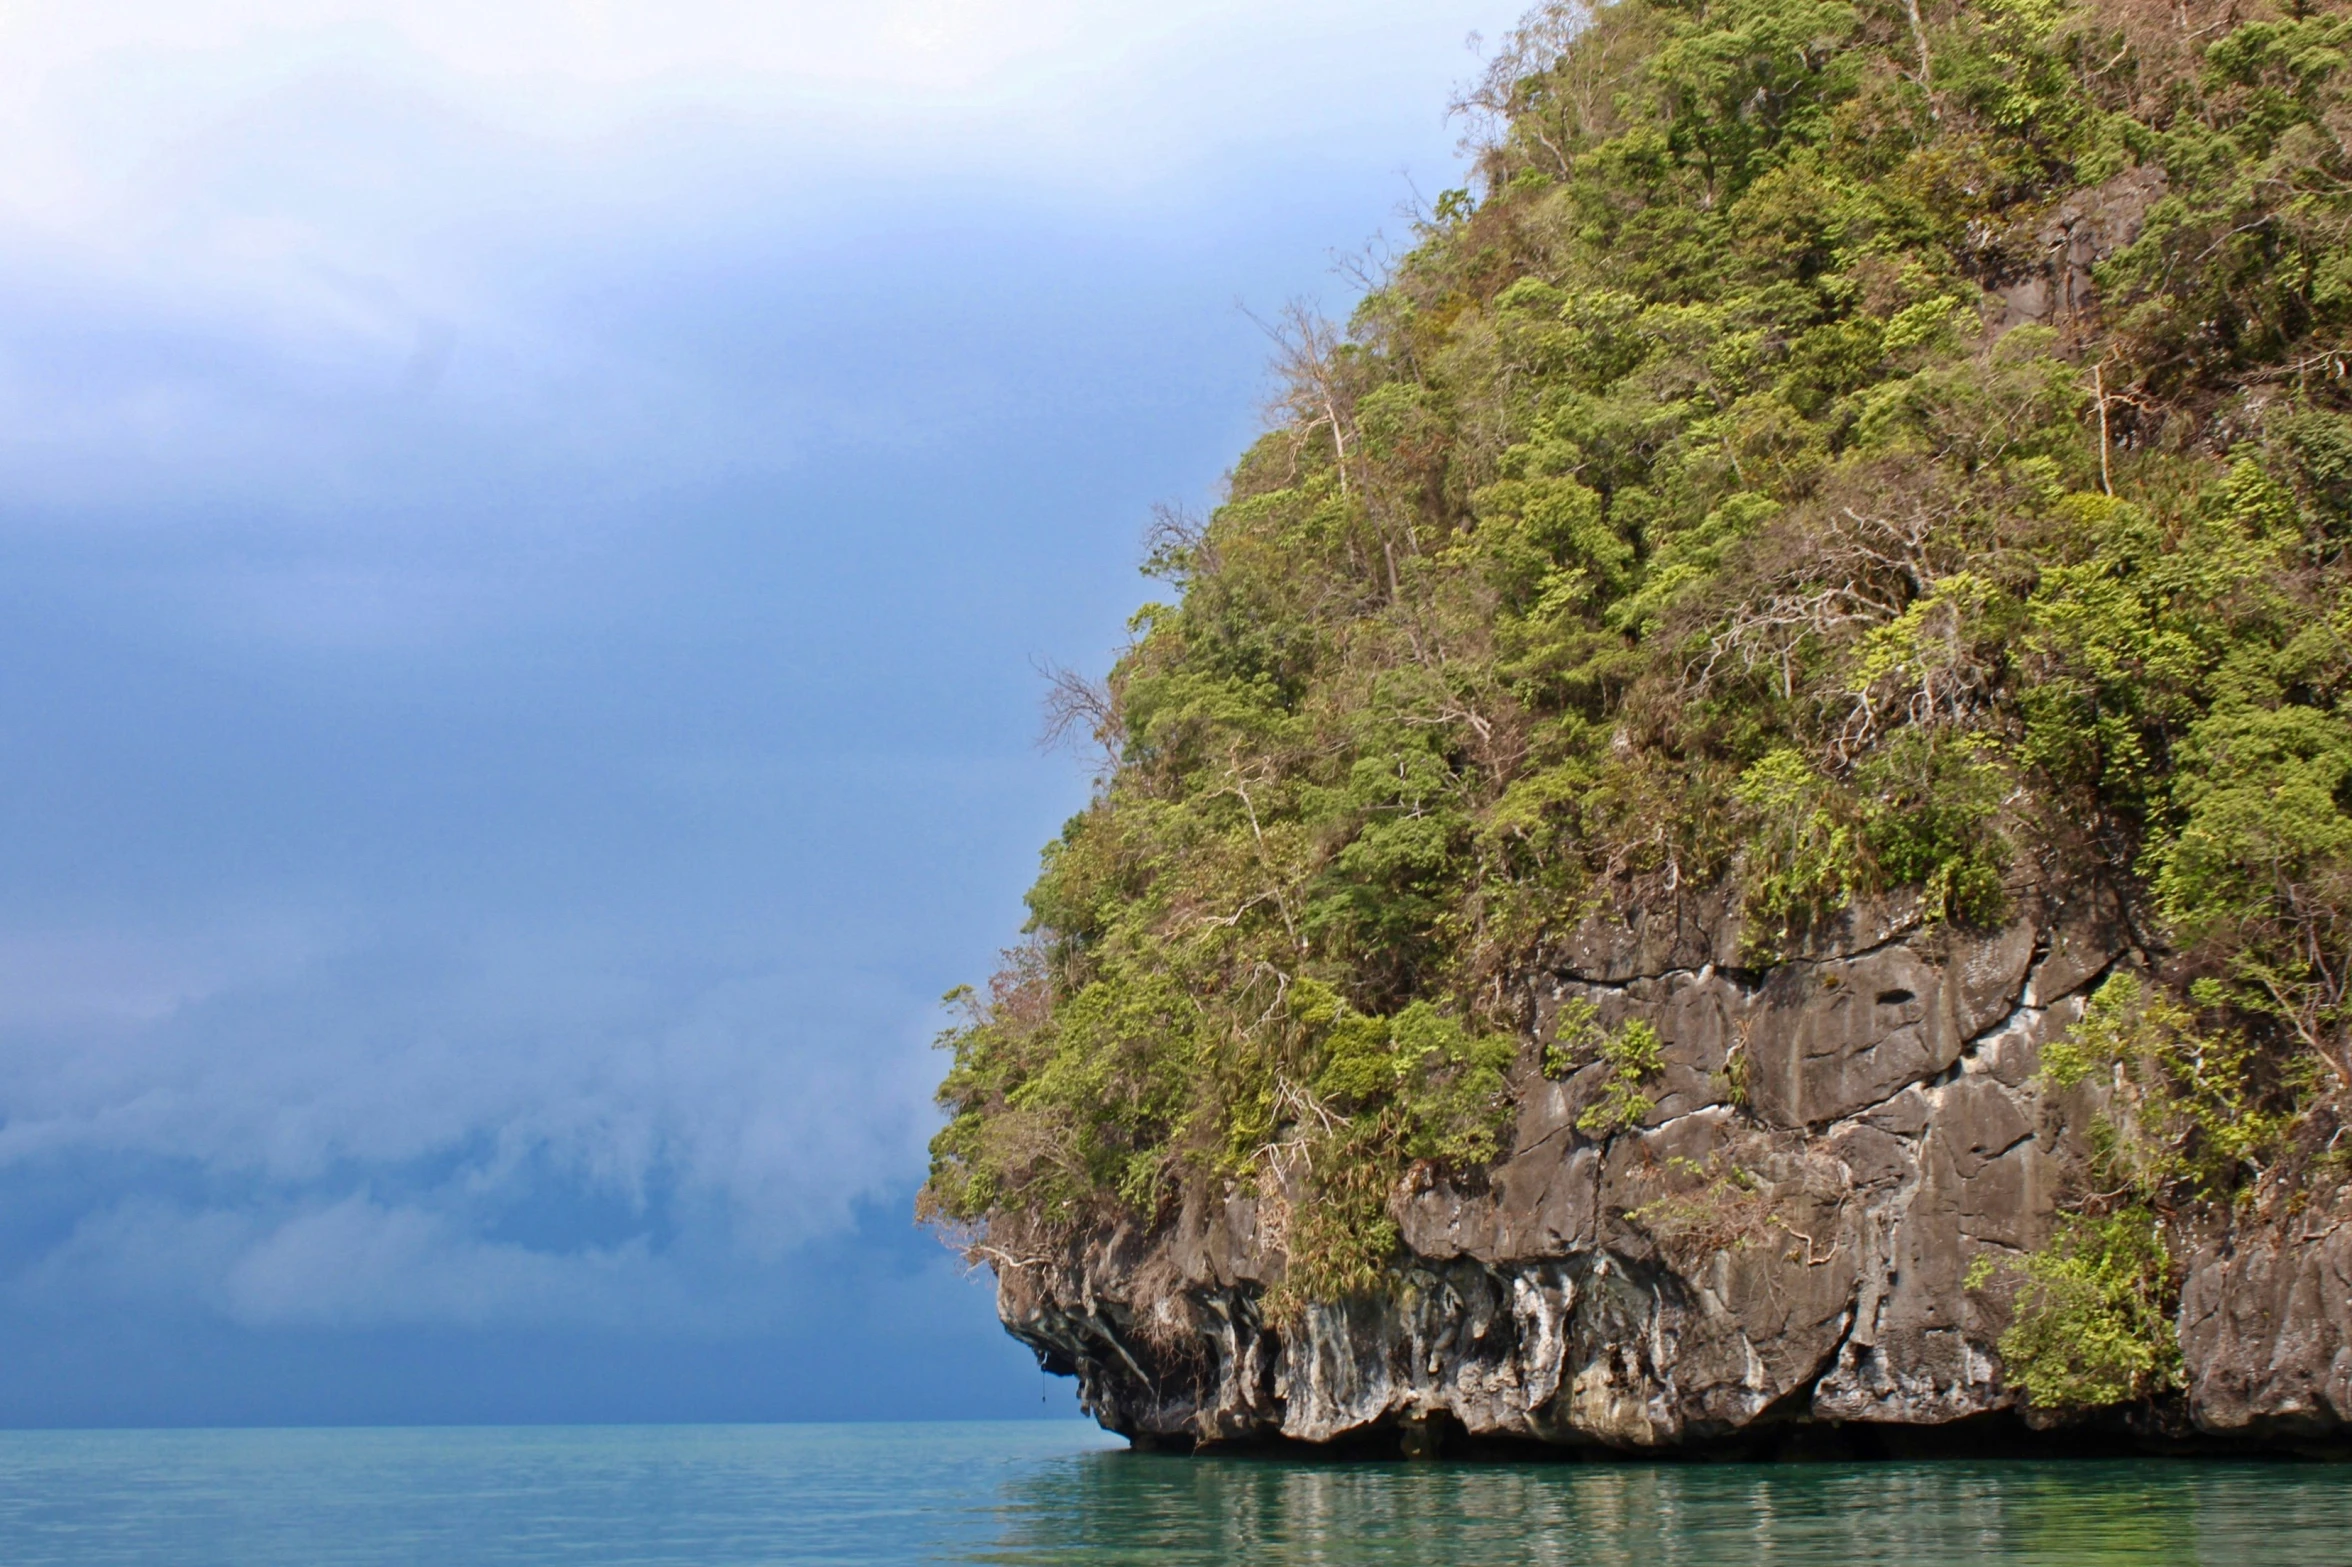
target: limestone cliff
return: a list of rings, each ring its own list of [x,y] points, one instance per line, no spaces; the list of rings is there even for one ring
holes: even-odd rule
[[[1693,899],[1582,927],[1528,987],[1535,1026],[1518,1073],[1518,1120],[1508,1156],[1474,1186],[1416,1170],[1390,1197],[1405,1244],[1393,1292],[1268,1322],[1260,1299],[1282,1268],[1281,1227],[1297,1188],[1276,1180],[1193,1203],[1156,1230],[1125,1224],[1049,1238],[1000,1226],[993,1246],[1001,1318],[1049,1370],[1078,1376],[1085,1408],[1121,1434],[1175,1444],[1368,1439],[1423,1445],[1448,1433],[1640,1452],[1845,1425],[1935,1427],[2011,1410],[2046,1428],[2065,1420],[2023,1409],[1997,1352],[2012,1289],[1970,1286],[1971,1263],[2042,1247],[2062,1202],[2078,1196],[2103,1084],[2050,1093],[2036,1083],[2041,1046],[2064,1031],[2110,966],[2140,960],[2114,900],[2086,889],[1987,935],[1925,929],[1899,905],[1853,913],[1801,955],[1759,972],[1737,969],[1736,919]],[[2352,1425],[2352,1193],[2337,1188],[2286,1216],[2222,1215],[2187,1258],[2179,1321],[2186,1395],[2131,1412],[2121,1425],[2150,1441],[2329,1447]],[[1596,1003],[1605,1022],[1646,1018],[1665,1041],[1661,1090],[1640,1127],[1597,1142],[1576,1130],[1599,1067],[1553,1082],[1537,1070],[1553,1017],[1572,996]]]

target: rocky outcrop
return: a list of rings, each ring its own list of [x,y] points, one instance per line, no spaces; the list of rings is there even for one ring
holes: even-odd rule
[[[2306,1210],[2286,1223],[2227,1234],[2193,1254],[2183,1292],[2179,1335],[2190,1376],[2189,1398],[2200,1428],[2213,1432],[2290,1445],[2340,1438],[2352,1423],[2352,1205],[2340,1200]]]
[[[2045,1093],[2036,1076],[2042,1047],[2080,1016],[2086,994],[2115,963],[2134,961],[2128,925],[2112,899],[2085,893],[2045,904],[1993,933],[1927,927],[1903,907],[1864,907],[1769,969],[1738,968],[1737,911],[1724,898],[1684,897],[1577,930],[1528,985],[1533,1027],[1518,1070],[1517,1123],[1507,1158],[1472,1183],[1419,1169],[1391,1195],[1403,1246],[1393,1291],[1271,1324],[1260,1305],[1282,1268],[1280,1232],[1298,1191],[1279,1182],[1195,1197],[1172,1221],[1040,1240],[997,1229],[990,1240],[1003,1321],[1052,1370],[1077,1375],[1086,1407],[1111,1429],[1168,1442],[1432,1440],[1440,1433],[1647,1452],[1777,1431],[1938,1427],[2020,1413],[1996,1348],[2010,1309],[2002,1286],[1969,1288],[1971,1264],[2040,1247],[2082,1170],[2101,1085]],[[2288,1221],[2224,1226],[2188,1256],[2179,1328],[2189,1385],[2171,1436],[2325,1444],[2352,1430],[2352,1209],[2313,1202]],[[1600,1139],[1577,1129],[1608,1069],[1598,1062],[1555,1081],[1539,1069],[1569,1001],[1588,1003],[1604,1028],[1643,1018],[1659,1032],[1663,1059],[1642,1124]]]
[[[2168,183],[2163,168],[2151,165],[2126,170],[2096,188],[2075,192],[2038,223],[2010,235],[1992,253],[1999,258],[1988,268],[1993,292],[2003,305],[1996,330],[2027,323],[2057,324],[2088,314],[2095,302],[2094,267],[2139,239],[2149,212],[2164,194]]]

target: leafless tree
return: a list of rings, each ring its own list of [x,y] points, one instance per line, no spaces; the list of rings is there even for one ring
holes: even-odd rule
[[[1214,574],[1217,562],[1205,519],[1177,503],[1155,503],[1143,535],[1146,574],[1180,585],[1197,577]]]
[[[1250,313],[1275,346],[1273,365],[1279,384],[1270,411],[1278,422],[1304,435],[1323,429],[1329,434],[1342,495],[1348,494],[1354,397],[1339,363],[1344,340],[1336,327],[1306,302],[1292,299],[1272,322]]]
[[[1054,749],[1066,746],[1084,750],[1090,745],[1099,751],[1097,770],[1106,774],[1117,764],[1123,729],[1114,695],[1106,681],[1092,680],[1067,667],[1040,660],[1033,665],[1049,685],[1043,703],[1044,724],[1040,738],[1040,748]]]
[[[1629,73],[1644,55],[1643,22],[1633,7],[1595,9],[1583,0],[1544,0],[1504,37],[1476,80],[1459,89],[1450,109],[1467,123],[1463,150],[1488,160],[1515,135],[1552,166],[1546,172],[1564,176],[1571,170],[1573,148],[1588,138],[1606,136],[1617,126],[1617,100]]]
[[[1837,638],[1893,620],[1915,599],[1931,592],[1940,570],[1929,549],[1941,522],[1925,505],[1883,512],[1841,505],[1818,517],[1779,529],[1750,552],[1751,588],[1717,624],[1685,671],[1685,688],[1694,693],[1707,691],[1729,666],[1745,672],[1774,668],[1784,698],[1794,695],[1792,667],[1796,651],[1809,641]]]

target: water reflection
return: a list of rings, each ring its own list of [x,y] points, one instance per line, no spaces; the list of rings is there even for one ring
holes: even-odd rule
[[[1885,1562],[1924,1567],[1940,1564],[2295,1563],[2300,1567],[2352,1562],[2352,1469],[2196,1462],[1741,1465],[1323,1465],[1248,1458],[1183,1458],[1099,1452],[1031,1469],[1003,1489],[996,1541],[959,1559],[1021,1567],[1049,1564],[1349,1567],[1516,1562],[1594,1567]]]

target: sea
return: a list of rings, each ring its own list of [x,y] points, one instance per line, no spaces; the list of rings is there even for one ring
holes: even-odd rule
[[[1322,1566],[1512,1564],[2033,1564],[2182,1563],[2324,1567],[2352,1563],[2352,1466],[2190,1460],[1771,1464],[1303,1461],[1261,1456],[1187,1457],[1134,1453],[1088,1425],[1018,1423],[0,1432],[0,1565],[33,1567],[767,1567],[771,1564],[1314,1564]]]

